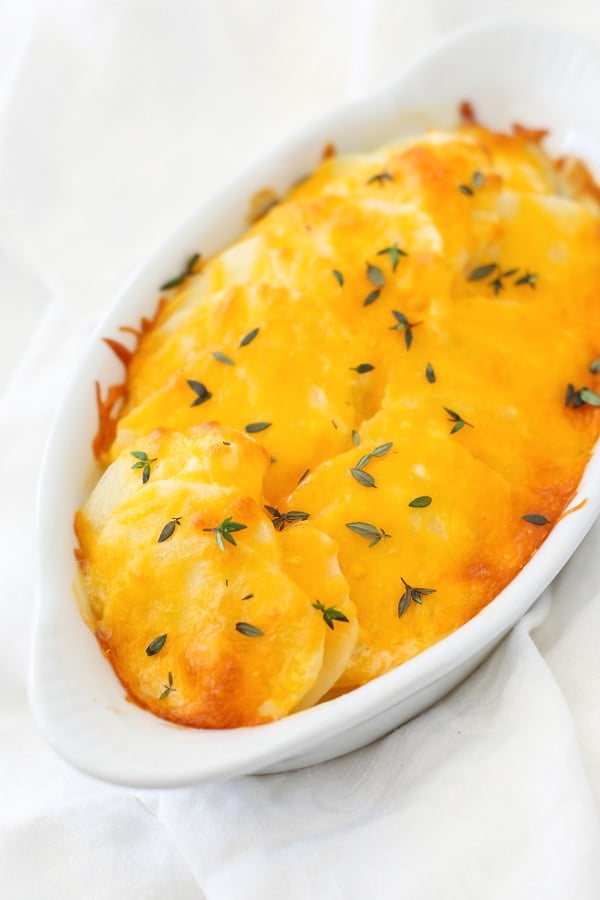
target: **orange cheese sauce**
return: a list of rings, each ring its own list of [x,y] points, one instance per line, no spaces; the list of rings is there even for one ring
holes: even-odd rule
[[[231,727],[269,721],[366,682],[410,658],[464,624],[498,593],[529,560],[571,499],[600,432],[600,377],[592,364],[600,355],[600,217],[595,184],[579,161],[553,161],[543,152],[540,133],[496,134],[471,122],[450,133],[434,132],[362,155],[328,156],[314,172],[222,254],[198,264],[164,298],[154,320],[144,323],[135,352],[120,354],[127,368],[120,409],[105,404],[97,449],[107,472],[76,518],[78,553],[99,641],[124,685],[137,702],[171,721],[202,727]],[[228,518],[245,526],[219,547],[215,529]],[[266,508],[305,513],[277,528]],[[133,454],[152,458],[146,482]],[[168,540],[157,541],[165,523],[180,518]],[[149,655],[145,648],[166,633],[162,649]],[[240,621],[261,632],[244,635]]]

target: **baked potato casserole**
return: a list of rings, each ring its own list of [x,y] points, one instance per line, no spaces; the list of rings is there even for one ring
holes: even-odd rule
[[[481,127],[465,104],[461,126],[389,144],[371,153],[338,156],[330,146],[317,169],[277,202],[265,191],[261,216],[237,242],[209,260],[194,255],[179,274],[164,285],[156,314],[133,332],[134,349],[111,337],[107,342],[125,364],[125,381],[97,394],[100,424],[94,450],[105,472],[76,517],[77,555],[88,601],[84,615],[130,698],[157,715],[188,727],[223,728],[262,724],[351,690],[413,657],[475,616],[523,567],[571,502],[600,431],[600,194],[585,166],[574,158],[551,159],[543,148],[544,132],[515,126],[510,135]]]

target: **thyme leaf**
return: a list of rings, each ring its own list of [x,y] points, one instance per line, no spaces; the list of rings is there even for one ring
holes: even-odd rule
[[[168,290],[180,285],[186,280],[188,276],[192,274],[195,266],[202,256],[198,253],[194,253],[188,260],[184,269],[181,274],[167,281],[160,286],[160,290]]]
[[[300,521],[306,521],[310,516],[310,514],[302,511],[292,510],[282,513],[280,512],[278,508],[267,505],[263,507],[273,518],[272,524],[277,531],[283,531],[286,525],[289,524]]]
[[[224,364],[232,366],[235,365],[234,361],[230,357],[223,353],[219,351],[214,351],[212,354],[215,359],[220,362]]]
[[[268,422],[256,422],[245,425],[245,431],[250,434],[258,433],[270,428],[272,423]]]
[[[160,694],[159,698],[160,700],[164,699],[177,689],[173,687],[173,678],[172,673],[173,672],[169,671],[168,676],[168,684],[163,684],[164,691]]]
[[[379,267],[374,265],[370,263],[367,263],[367,277],[370,282],[377,288],[382,288],[385,284],[385,278],[382,271]]]
[[[524,275],[517,279],[514,283],[516,286],[525,285],[529,285],[533,290],[536,286],[538,275],[535,273],[531,273],[527,271]]]
[[[371,364],[367,363],[362,363],[355,367],[351,367],[351,371],[355,371],[359,374],[364,374],[374,370],[375,367]]]
[[[426,508],[431,504],[432,500],[431,496],[424,495],[414,498],[408,505],[409,507],[418,508]]]
[[[212,396],[204,384],[195,380],[187,380],[188,385],[197,396],[191,404],[191,407],[195,407],[209,400]]]
[[[450,432],[450,434],[454,434],[460,430],[465,426],[474,427],[473,425],[465,420],[456,412],[446,407],[443,407],[448,416],[450,421],[455,423],[453,427]]]
[[[497,264],[495,263],[482,265],[476,268],[468,275],[467,280],[471,282],[482,280],[490,276],[497,268]]]
[[[409,350],[412,344],[413,338],[412,329],[423,323],[421,322],[409,322],[408,318],[401,312],[396,310],[392,310],[392,314],[396,320],[396,325],[390,326],[390,330],[396,330],[404,333],[404,337],[406,349]]]
[[[142,469],[142,483],[146,484],[150,478],[151,470],[151,464],[157,460],[157,458],[149,458],[147,454],[143,451],[131,451],[131,455],[135,457],[137,461],[133,464],[132,469]]]
[[[158,654],[163,647],[165,643],[167,638],[167,634],[165,633],[158,636],[150,642],[145,651],[148,656],[153,656]]]
[[[410,605],[411,601],[421,605],[423,596],[426,596],[436,592],[436,589],[422,588],[418,588],[410,586],[403,577],[401,577],[405,590],[400,599],[398,605],[398,617],[401,617],[406,611]]]
[[[346,523],[346,527],[362,537],[367,538],[370,542],[368,547],[372,547],[379,543],[382,539],[387,539],[391,537],[391,535],[386,533],[383,529],[379,529],[370,523],[358,522],[353,522],[349,523]]]
[[[375,289],[369,293],[363,302],[363,306],[368,306],[375,302],[378,298],[381,293],[379,289]]]
[[[244,622],[237,622],[235,625],[236,630],[243,635],[250,637],[255,637],[264,636],[264,632],[259,628],[251,624]]]
[[[248,345],[255,339],[259,332],[259,327],[256,327],[244,336],[240,342],[239,346],[240,348]]]
[[[349,620],[344,613],[339,610],[334,606],[326,607],[321,602],[317,601],[312,604],[313,608],[319,611],[323,614],[323,619],[326,625],[332,630],[334,630],[334,621],[349,622]]]
[[[527,514],[522,516],[522,519],[531,524],[539,526],[550,524],[550,520],[543,515],[539,514]]]
[[[600,357],[598,357],[590,363],[589,368],[590,373],[595,374],[600,374]]]
[[[359,434],[356,430],[352,430],[352,441],[354,446],[359,446],[360,442],[360,438]]]
[[[181,525],[181,517],[173,517],[162,529],[157,542],[161,543],[169,539],[173,534],[177,526]]]
[[[220,550],[225,552],[225,541],[235,546],[237,545],[232,533],[247,529],[247,525],[233,521],[231,516],[227,516],[218,526],[210,528],[204,528],[203,531],[207,532],[211,532],[215,534],[216,542]]]
[[[401,256],[408,256],[408,253],[398,247],[397,241],[394,244],[379,251],[378,251],[376,255],[388,255],[391,263],[392,271],[395,272]]]
[[[428,361],[425,371],[426,378],[429,383],[436,383],[436,377],[434,369],[431,363]]]
[[[383,186],[384,182],[393,182],[393,177],[388,171],[383,171],[370,177],[366,183],[369,185],[376,183],[378,183]]]
[[[372,475],[361,468],[356,467],[349,469],[349,472],[358,483],[366,487],[376,487],[375,479]]]
[[[331,271],[333,275],[341,288],[344,284],[344,277],[342,273],[338,270],[335,269]]]

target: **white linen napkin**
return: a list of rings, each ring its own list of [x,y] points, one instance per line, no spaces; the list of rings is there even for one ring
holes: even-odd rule
[[[240,778],[232,782],[174,791],[129,791],[97,782],[71,769],[50,750],[31,722],[26,695],[33,584],[32,530],[36,475],[55,406],[94,324],[129,273],[218,182],[266,144],[313,116],[389,77],[442,30],[475,15],[502,13],[507,5],[460,0],[402,3],[390,0],[307,0],[302,4],[221,0],[220,4],[130,0],[100,4],[90,0],[7,0],[0,9],[0,263],[2,325],[0,329],[0,676],[2,684],[0,846],[1,895],[13,899],[111,900],[122,896],[262,900],[313,898],[447,900],[596,900],[600,894],[600,716],[597,709],[600,680],[600,528],[596,528],[544,598],[470,679],[427,713],[380,741],[339,760],[294,773]],[[511,3],[517,14],[549,15],[585,25],[600,42],[600,23],[591,1],[573,0],[567,10],[559,3]]]

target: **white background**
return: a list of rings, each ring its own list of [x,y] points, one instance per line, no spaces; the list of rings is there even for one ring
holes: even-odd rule
[[[600,43],[600,6],[592,1],[476,0],[305,0],[301,3],[261,0],[207,2],[140,0],[5,0],[0,5],[0,584],[0,787],[0,895],[9,898],[237,898],[338,898],[595,900],[600,896],[600,565],[600,531],[597,527],[555,584],[551,611],[530,639],[531,617],[464,686],[424,716],[371,747],[326,765],[290,775],[246,778],[224,785],[169,792],[131,792],[94,782],[70,769],[46,746],[29,717],[26,688],[33,592],[32,528],[36,474],[51,415],[88,334],[129,274],[202,199],[252,156],[304,122],[387,80],[438,37],[467,21],[500,15],[559,21]],[[549,602],[533,613],[541,620]]]

